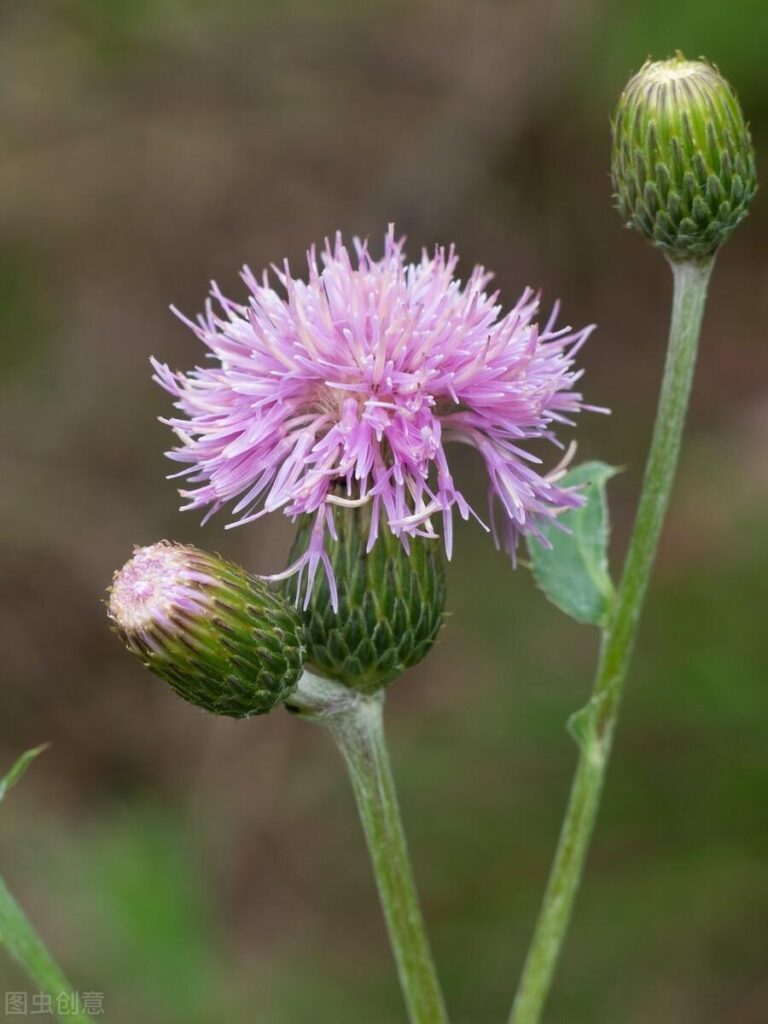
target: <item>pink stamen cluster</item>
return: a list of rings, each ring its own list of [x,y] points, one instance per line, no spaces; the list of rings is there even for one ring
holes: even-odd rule
[[[161,541],[150,546],[135,549],[132,558],[115,574],[109,591],[108,614],[126,635],[138,637],[153,649],[157,648],[156,632],[160,630],[168,634],[177,633],[179,620],[199,618],[209,612],[210,602],[205,591],[206,586],[216,586],[216,581],[198,560],[183,546]]]
[[[308,253],[308,281],[293,278],[287,264],[272,269],[285,294],[273,289],[266,271],[258,281],[247,267],[241,274],[251,296],[246,304],[229,300],[214,283],[203,315],[193,322],[181,316],[207,348],[214,364],[183,374],[153,359],[156,380],[174,397],[182,416],[166,420],[182,443],[168,455],[185,466],[181,473],[194,486],[180,491],[190,509],[208,508],[208,516],[233,501],[234,527],[281,508],[288,517],[315,516],[312,540],[305,554],[280,576],[306,571],[308,592],[321,562],[332,577],[324,540],[333,530],[332,507],[372,502],[370,550],[383,523],[406,545],[411,536],[436,537],[433,519],[440,516],[446,553],[451,555],[454,508],[465,519],[475,514],[456,486],[445,450],[449,442],[472,445],[485,461],[490,483],[491,528],[496,542],[513,554],[520,533],[540,536],[540,524],[581,503],[580,495],[557,485],[559,470],[542,474],[539,459],[523,446],[541,437],[558,444],[552,428],[586,407],[575,385],[581,375],[573,361],[593,327],[555,329],[558,305],[542,329],[535,321],[540,299],[528,288],[511,311],[503,315],[497,293],[485,291],[492,276],[478,265],[464,284],[454,276],[458,259],[453,247],[423,253],[418,263],[406,263],[402,243],[389,227],[381,260],[372,258],[365,243],[355,239],[353,260],[340,235],[317,256],[314,246]],[[496,500],[504,513],[499,525],[492,513]]]

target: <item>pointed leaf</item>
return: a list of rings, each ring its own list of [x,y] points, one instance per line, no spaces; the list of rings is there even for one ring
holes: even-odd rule
[[[46,743],[34,748],[28,750],[20,756],[4,777],[0,778],[0,801],[5,797],[8,792],[21,778],[33,760],[50,745]]]
[[[579,622],[596,625],[604,625],[614,594],[614,589],[609,574],[607,552],[609,532],[609,521],[605,490],[607,482],[618,470],[601,462],[594,461],[585,463],[568,472],[560,482],[560,486],[581,486],[586,502],[579,508],[566,511],[558,519],[559,525],[547,524],[541,530],[552,546],[547,549],[533,537],[528,544],[534,576],[539,586],[555,605]],[[567,533],[558,527],[567,527]]]

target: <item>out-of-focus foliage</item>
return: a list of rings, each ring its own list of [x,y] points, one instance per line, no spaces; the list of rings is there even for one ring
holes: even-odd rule
[[[767,105],[765,54],[763,45],[768,29],[768,10],[762,0],[740,0],[732,5],[700,0],[676,0],[672,4],[661,0],[628,0],[621,2],[602,0],[591,26],[590,62],[593,74],[588,77],[595,98],[604,95],[603,90],[612,83],[623,82],[631,71],[637,71],[648,55],[661,60],[680,50],[692,60],[704,55],[714,61],[736,87],[743,102],[748,104],[754,117],[764,112]]]

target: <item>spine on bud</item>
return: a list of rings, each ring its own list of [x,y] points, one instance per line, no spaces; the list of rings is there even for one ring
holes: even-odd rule
[[[331,591],[326,574],[318,571],[303,614],[308,665],[319,674],[362,692],[372,692],[383,687],[424,658],[434,644],[443,622],[445,598],[445,559],[439,541],[420,537],[410,538],[408,552],[388,528],[380,530],[371,551],[366,551],[371,527],[371,504],[358,508],[334,508],[335,538],[325,542],[338,593],[338,610],[333,609]],[[299,558],[308,548],[312,526],[309,516],[301,522],[290,555],[290,563]],[[305,601],[299,576],[290,576],[283,584],[285,596],[299,606]]]
[[[114,627],[126,645],[150,670],[166,681],[182,698],[215,714],[238,718],[267,713],[293,693],[302,670],[303,658],[302,626],[299,616],[281,595],[234,563],[192,547],[162,542],[136,551],[133,557],[114,577],[108,596],[108,611]]]
[[[681,54],[669,60],[648,63],[630,80],[622,94],[612,122],[612,182],[617,208],[626,225],[642,233],[675,261],[698,261],[711,257],[744,218],[757,187],[754,152],[748,127],[733,89],[714,66],[704,61],[688,61]]]

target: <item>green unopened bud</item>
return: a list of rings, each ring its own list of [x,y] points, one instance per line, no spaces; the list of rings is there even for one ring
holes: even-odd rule
[[[169,683],[182,698],[211,712],[237,718],[266,713],[292,694],[301,673],[303,660],[302,627],[298,613],[279,594],[235,564],[192,547],[163,542],[136,550],[133,557],[114,577],[108,597],[108,611],[115,628],[128,647],[149,669]]]
[[[371,551],[366,551],[371,525],[370,504],[359,508],[334,508],[334,521],[337,538],[325,540],[338,594],[338,608],[334,612],[327,574],[318,570],[304,613],[307,664],[322,676],[336,680],[361,692],[372,692],[386,685],[425,657],[433,645],[443,622],[445,598],[445,565],[439,541],[421,537],[410,538],[409,553],[383,522]],[[299,528],[290,557],[291,563],[308,549],[313,523],[307,516]],[[306,600],[298,576],[291,576],[283,583],[287,597],[300,605]]]
[[[649,62],[631,79],[622,93],[612,124],[612,181],[617,207],[626,225],[639,231],[676,261],[699,260],[711,256],[744,218],[757,187],[754,152],[748,128],[733,89],[714,66],[702,61],[689,61],[680,55],[666,61]]]

